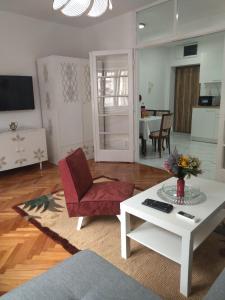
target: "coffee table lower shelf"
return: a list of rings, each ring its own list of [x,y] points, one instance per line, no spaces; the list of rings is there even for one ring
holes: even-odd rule
[[[126,235],[130,238],[149,248],[170,259],[180,264],[181,264],[181,254],[182,240],[181,236],[179,236],[171,232],[160,227],[154,225],[148,222],[146,222],[141,225]],[[223,209],[213,217],[204,224],[200,226],[199,230],[196,231],[194,235],[193,250],[196,250],[200,244],[204,241],[217,226],[220,222],[224,220],[225,212]]]
[[[180,263],[181,257],[181,237],[159,227],[147,222],[145,222],[134,230],[130,232],[127,236],[132,239],[149,248],[178,263]]]

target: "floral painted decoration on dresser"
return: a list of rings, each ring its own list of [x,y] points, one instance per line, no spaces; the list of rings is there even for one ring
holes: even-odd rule
[[[12,141],[15,142],[21,142],[25,140],[25,137],[21,137],[18,133],[16,136],[17,137],[12,138]]]
[[[0,160],[0,169],[2,169],[4,165],[8,164],[6,162],[6,157],[1,157]]]
[[[44,156],[45,152],[46,151],[39,149],[41,148],[37,149],[38,150],[34,151],[34,158],[38,160],[40,162],[44,159],[45,155]]]
[[[21,137],[18,133],[15,138],[14,136],[12,139],[12,141],[17,142],[24,141],[25,139],[25,137]]]
[[[23,165],[22,164],[28,161],[27,160],[26,158],[22,158],[17,160],[16,159],[15,164]]]

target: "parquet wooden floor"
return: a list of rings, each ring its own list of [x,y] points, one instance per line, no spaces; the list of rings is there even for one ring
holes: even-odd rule
[[[12,208],[15,205],[38,196],[50,193],[61,188],[60,180],[56,166],[46,163],[42,173],[40,171],[37,165],[0,173],[0,295],[1,295],[34,277],[46,271],[51,267],[69,257],[70,255],[63,247],[52,240],[16,213]],[[97,163],[90,161],[90,166],[93,177],[106,176],[135,183],[140,188],[145,189],[169,177],[164,171],[137,164],[115,163]]]

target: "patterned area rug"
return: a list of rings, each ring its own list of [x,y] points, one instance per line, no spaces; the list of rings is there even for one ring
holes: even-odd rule
[[[66,250],[73,254],[80,250],[90,249],[97,253],[148,288],[158,294],[164,299],[187,299],[179,293],[179,285],[180,269],[179,265],[149,249],[146,248],[133,241],[131,243],[132,254],[128,260],[122,259],[120,253],[120,225],[117,217],[103,217],[89,218],[87,223],[81,231],[76,231],[77,218],[69,218],[67,212],[64,195],[62,190],[51,195],[44,196],[24,203],[13,208],[21,215],[59,243],[61,243]],[[211,285],[225,266],[225,259],[220,254],[220,250],[224,245],[224,239],[221,234],[213,233],[194,253],[192,283],[192,294],[189,299],[202,299]],[[132,227],[137,226],[141,222],[137,219],[132,217]],[[111,180],[103,177],[96,180],[96,182],[109,181]],[[136,189],[135,193],[141,192]]]

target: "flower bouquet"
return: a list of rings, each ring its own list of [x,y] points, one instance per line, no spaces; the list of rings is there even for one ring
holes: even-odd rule
[[[190,178],[192,176],[190,175],[197,176],[202,173],[202,170],[200,169],[201,163],[199,159],[198,158],[187,155],[179,154],[176,149],[173,152],[164,163],[164,166],[167,171],[174,176],[178,178],[177,183],[177,197],[184,197],[185,183],[184,179],[186,176]]]

